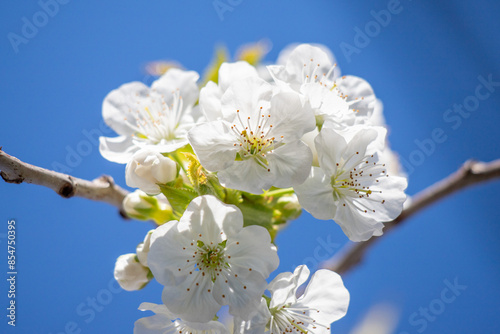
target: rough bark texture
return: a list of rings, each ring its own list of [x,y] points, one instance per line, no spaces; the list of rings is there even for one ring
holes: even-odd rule
[[[91,181],[78,178],[65,174],[49,170],[23,162],[16,158],[7,154],[0,149],[0,175],[5,182],[19,184],[23,182],[30,183],[48,187],[64,198],[81,197],[92,200],[106,202],[118,208],[123,216],[122,202],[128,191],[115,184],[112,177],[104,175]]]

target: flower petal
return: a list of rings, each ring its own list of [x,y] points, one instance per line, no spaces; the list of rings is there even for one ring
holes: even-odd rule
[[[109,93],[104,99],[102,107],[102,115],[105,122],[108,125],[120,135],[130,135],[136,132],[136,121],[135,117],[131,115],[132,110],[136,105],[138,100],[146,99],[150,91],[149,87],[140,82],[132,82],[123,85]]]
[[[279,260],[276,247],[271,244],[271,239],[268,231],[261,226],[251,225],[240,230],[238,234],[233,235],[230,242],[226,245],[226,254],[231,257],[231,265],[235,273],[239,274],[251,271],[260,272],[265,279],[279,266]]]
[[[343,119],[350,113],[353,113],[345,99],[338,95],[338,90],[331,90],[327,87],[315,82],[303,84],[300,89],[300,92],[306,96],[312,107],[316,116],[320,116],[326,119],[331,119],[337,123],[341,123]]]
[[[265,188],[265,190],[269,189],[274,183],[274,175],[262,166],[257,163],[254,158],[241,161],[236,161],[229,167],[223,170],[219,171],[218,175],[220,183],[225,187],[248,192],[255,194],[261,194]]]
[[[142,289],[150,280],[150,277],[148,277],[149,269],[141,264],[138,260],[135,253],[130,253],[119,256],[115,264],[114,272],[114,276],[116,280],[123,289],[129,291],[133,291]]]
[[[239,317],[234,317],[234,330],[233,334],[261,334],[266,332],[265,329],[268,322],[271,316],[267,304],[266,300],[262,297],[259,307],[250,320],[244,320]]]
[[[219,71],[219,85],[223,92],[225,92],[233,82],[244,79],[248,77],[258,77],[256,69],[251,65],[245,61],[240,61],[233,63],[224,63],[220,66]]]
[[[351,105],[349,106],[357,111],[356,117],[365,117],[370,118],[375,107],[376,97],[370,84],[363,79],[355,76],[348,75],[339,80],[336,81],[338,89],[347,97],[346,101]]]
[[[232,276],[226,278],[226,280],[219,279],[215,282],[213,290],[213,295],[216,301],[221,305],[229,305],[229,313],[248,321],[251,315],[255,312],[259,305],[261,297],[265,290],[267,285],[265,278],[259,272],[247,272],[243,275],[238,275],[238,279]]]
[[[306,144],[299,140],[298,140],[279,147],[267,156],[269,163],[269,168],[273,176],[274,181],[272,185],[281,188],[285,188],[300,185],[306,180],[309,174],[312,161],[312,152]]]
[[[200,104],[203,114],[208,121],[214,121],[222,118],[221,104],[221,100],[223,92],[219,86],[215,82],[209,81],[200,91],[199,106]]]
[[[337,132],[329,128],[323,127],[319,134],[314,141],[318,155],[319,165],[325,172],[329,176],[335,175],[337,171],[337,167],[340,162],[343,155],[347,146],[347,143],[344,137]]]
[[[185,106],[191,106],[198,100],[199,89],[196,83],[199,77],[198,73],[194,71],[186,71],[175,68],[171,68],[162,76],[152,84],[151,89],[156,90],[166,98],[166,102],[169,103],[172,96],[172,92],[179,90]]]
[[[260,111],[260,107],[265,113],[269,108],[273,91],[273,87],[265,81],[256,77],[247,77],[246,79],[240,80],[233,83],[226,91],[222,97],[221,101],[223,118],[227,121],[232,124],[237,116],[237,110],[239,110],[241,119],[245,119],[250,116],[256,117]]]
[[[286,69],[290,76],[294,81],[301,82],[306,75],[312,75],[315,73],[319,76],[326,75],[332,69],[333,65],[332,61],[327,54],[321,48],[307,44],[301,44],[292,51],[286,63]]]
[[[177,320],[173,321],[176,317],[168,311],[168,310],[164,304],[159,305],[151,303],[142,303],[139,308],[142,311],[152,311],[156,313],[155,315],[148,317],[142,318],[135,322],[134,330],[134,334],[176,334],[181,333],[204,334],[230,334],[222,323],[214,321],[203,323],[188,322],[181,320]]]
[[[295,307],[309,307],[317,310],[320,312],[312,312],[311,316],[316,320],[316,325],[320,324],[328,326],[333,322],[343,317],[347,312],[350,299],[349,292],[345,287],[340,276],[334,272],[326,269],[320,269],[312,277],[302,297],[298,301]],[[313,329],[311,324],[311,332],[317,333]],[[329,329],[326,333],[330,333]]]
[[[169,312],[165,305],[163,304],[158,304],[146,302],[142,302],[144,303],[141,303],[138,309],[142,311],[152,311],[156,314],[163,314],[171,318],[175,318],[175,316]]]
[[[365,216],[357,204],[356,206],[357,201],[346,200],[341,198],[338,203],[339,207],[335,215],[332,219],[341,227],[343,231],[350,240],[356,242],[365,241],[369,239],[373,236],[377,236],[382,235],[382,231],[384,226],[382,222],[376,220],[372,217]]]
[[[124,164],[128,163],[132,157],[133,154],[141,148],[135,146],[133,141],[133,137],[129,135],[122,135],[124,136],[113,137],[115,138],[103,137],[99,137],[100,144],[99,149],[102,156],[106,159],[113,162]]]
[[[206,195],[197,197],[191,201],[180,220],[178,228],[179,232],[185,232],[190,234],[207,243],[211,242],[216,243],[222,242],[226,238],[231,237],[240,232],[243,227],[243,216],[240,211],[236,206],[223,203],[214,196],[210,195]]]
[[[219,171],[227,168],[233,165],[235,161],[237,149],[234,145],[237,141],[231,131],[229,123],[222,120],[219,120],[198,125],[189,131],[188,138],[201,164],[209,171]]]
[[[138,320],[134,323],[134,334],[162,334],[171,333],[170,330],[176,330],[172,322],[172,318],[164,314],[160,313],[161,314],[156,314],[152,316],[142,318]]]
[[[374,191],[370,197],[371,201],[370,206],[375,212],[368,213],[370,217],[378,221],[387,222],[397,218],[400,214],[403,208],[403,204],[406,200],[407,196],[404,192],[407,186],[407,178],[393,175],[379,177],[378,182],[369,188],[382,191],[380,192]]]
[[[138,146],[143,147],[148,147],[154,149],[158,152],[163,153],[168,153],[173,152],[182,147],[186,146],[189,142],[187,138],[177,138],[179,139],[167,140],[163,140],[159,144],[153,145],[149,145],[143,146],[139,144]]]
[[[360,163],[368,152],[370,152],[368,149],[370,145],[381,146],[373,142],[377,139],[379,133],[376,129],[372,128],[368,128],[361,131],[357,132],[354,136],[348,143],[343,154],[343,158],[345,159],[344,170],[350,170]],[[379,129],[385,130],[384,129],[379,127]],[[349,157],[353,157],[350,160]],[[341,134],[340,132],[337,133]]]
[[[278,135],[283,136],[285,142],[289,142],[300,139],[304,134],[312,130],[316,127],[316,123],[313,111],[308,106],[308,104],[303,105],[298,94],[285,92],[274,95],[271,100],[270,119],[273,126],[272,133]]]
[[[313,160],[312,165],[318,167],[319,167],[318,155],[314,142],[315,139],[319,133],[319,132],[316,127],[313,130],[304,134],[301,139],[310,149],[313,155]]]
[[[213,282],[209,279],[197,279],[198,272],[193,272],[193,274],[189,275],[176,286],[166,285],[163,290],[162,295],[162,301],[167,307],[169,311],[186,321],[195,322],[207,322],[213,319],[221,307],[213,297],[212,293],[206,293],[213,290]]]
[[[271,292],[272,297],[271,302],[269,306],[271,308],[280,307],[287,304],[291,303],[295,303],[297,300],[296,294],[299,287],[306,282],[310,274],[309,268],[305,265],[299,265],[294,271],[294,273],[287,272],[278,274],[269,285],[267,289]]]
[[[304,209],[318,219],[325,219],[323,220],[332,219],[336,215],[337,207],[333,195],[333,190],[330,184],[330,179],[321,168],[316,167],[312,167],[309,178],[301,185],[294,187],[296,193],[300,204]]]
[[[176,221],[171,221],[160,226],[154,231],[151,237],[151,243],[147,261],[149,267],[157,281],[164,285],[168,285],[175,284],[176,278],[183,275],[178,273],[179,263],[186,263],[190,255],[183,251],[183,247],[191,242],[191,239],[188,233],[178,233],[178,227],[179,223]]]
[[[292,53],[297,47],[301,45],[300,43],[291,43],[281,50],[278,56],[276,63],[279,65],[286,65],[286,64]],[[328,47],[322,44],[311,43],[310,46],[316,47],[322,50],[327,56],[330,63],[332,64],[336,63],[335,57]],[[334,78],[339,77],[340,75],[340,69],[336,66]],[[307,44],[301,44],[304,45],[309,45]]]

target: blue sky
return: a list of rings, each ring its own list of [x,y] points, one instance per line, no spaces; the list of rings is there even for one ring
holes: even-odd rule
[[[273,46],[266,59],[273,62],[281,49],[291,42],[323,43],[334,52],[342,72],[366,78],[384,104],[392,148],[403,158],[410,174],[408,193],[412,195],[456,170],[467,158],[490,161],[500,157],[498,134],[500,93],[500,37],[500,4],[487,0],[442,2],[429,1],[284,1],[219,0],[219,11],[212,1],[69,1],[9,1],[0,3],[0,85],[2,99],[0,145],[8,153],[30,163],[48,168],[61,168],[78,177],[92,179],[104,173],[113,176],[118,184],[124,185],[124,166],[105,161],[95,145],[98,134],[110,135],[111,131],[102,125],[101,104],[105,95],[125,82],[148,80],[141,68],[150,60],[175,59],[185,67],[202,73],[218,43],[224,43],[232,53],[242,44],[267,38]],[[122,292],[113,284],[112,273],[117,256],[134,251],[151,224],[122,220],[112,206],[81,199],[63,199],[45,187],[0,183],[0,248],[4,253],[1,267],[7,277],[6,248],[7,221],[13,217],[17,223],[17,328],[6,325],[7,281],[0,282],[1,333],[132,333],[133,322],[144,315],[136,309],[142,301],[160,302],[161,287],[155,283],[138,292]],[[499,247],[498,182],[460,192],[419,214],[378,242],[358,268],[343,277],[352,299],[347,316],[333,325],[333,333],[349,333],[371,307],[384,302],[399,311],[395,333],[494,333],[500,331]],[[280,271],[289,271],[302,262],[315,265],[319,254],[335,254],[348,240],[332,221],[317,221],[305,213],[278,237]],[[454,301],[444,302],[443,293],[449,284],[467,287],[456,290]]]

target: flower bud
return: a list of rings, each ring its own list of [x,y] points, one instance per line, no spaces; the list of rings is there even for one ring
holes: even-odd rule
[[[302,209],[295,194],[283,196],[278,199],[278,200],[274,208],[274,213],[273,218],[275,224],[285,223],[288,221],[298,218],[302,212]]]
[[[151,149],[144,148],[134,153],[131,160],[126,167],[126,182],[128,186],[141,189],[146,193],[151,195],[155,195],[161,192],[160,188],[157,184],[164,184],[174,180],[177,176],[178,172],[177,165],[174,161]]]
[[[147,267],[147,257],[149,252],[151,241],[151,235],[154,231],[155,230],[150,230],[146,235],[144,242],[141,243],[137,246],[136,251],[137,257],[139,261],[142,265]]]
[[[123,201],[123,207],[127,215],[132,218],[140,220],[154,220],[159,225],[171,220],[175,219],[172,215],[172,208],[164,195],[162,194],[155,196],[150,196],[141,190],[139,189],[131,193],[127,194]]]
[[[130,253],[119,256],[116,262],[114,272],[114,276],[118,283],[124,290],[131,291],[139,290],[145,287],[149,282],[152,278],[150,270],[146,267],[141,264],[137,258],[136,254]]]

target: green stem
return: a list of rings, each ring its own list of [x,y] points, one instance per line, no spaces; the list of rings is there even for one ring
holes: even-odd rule
[[[267,197],[276,196],[280,197],[281,196],[286,195],[290,195],[294,193],[294,189],[292,188],[281,188],[283,189],[278,189],[270,191],[265,192],[263,195]]]
[[[176,153],[170,153],[168,154],[170,158],[171,158],[176,162],[178,163],[182,170],[186,173],[186,170],[184,166],[183,162],[179,157],[178,153],[174,152]]]

